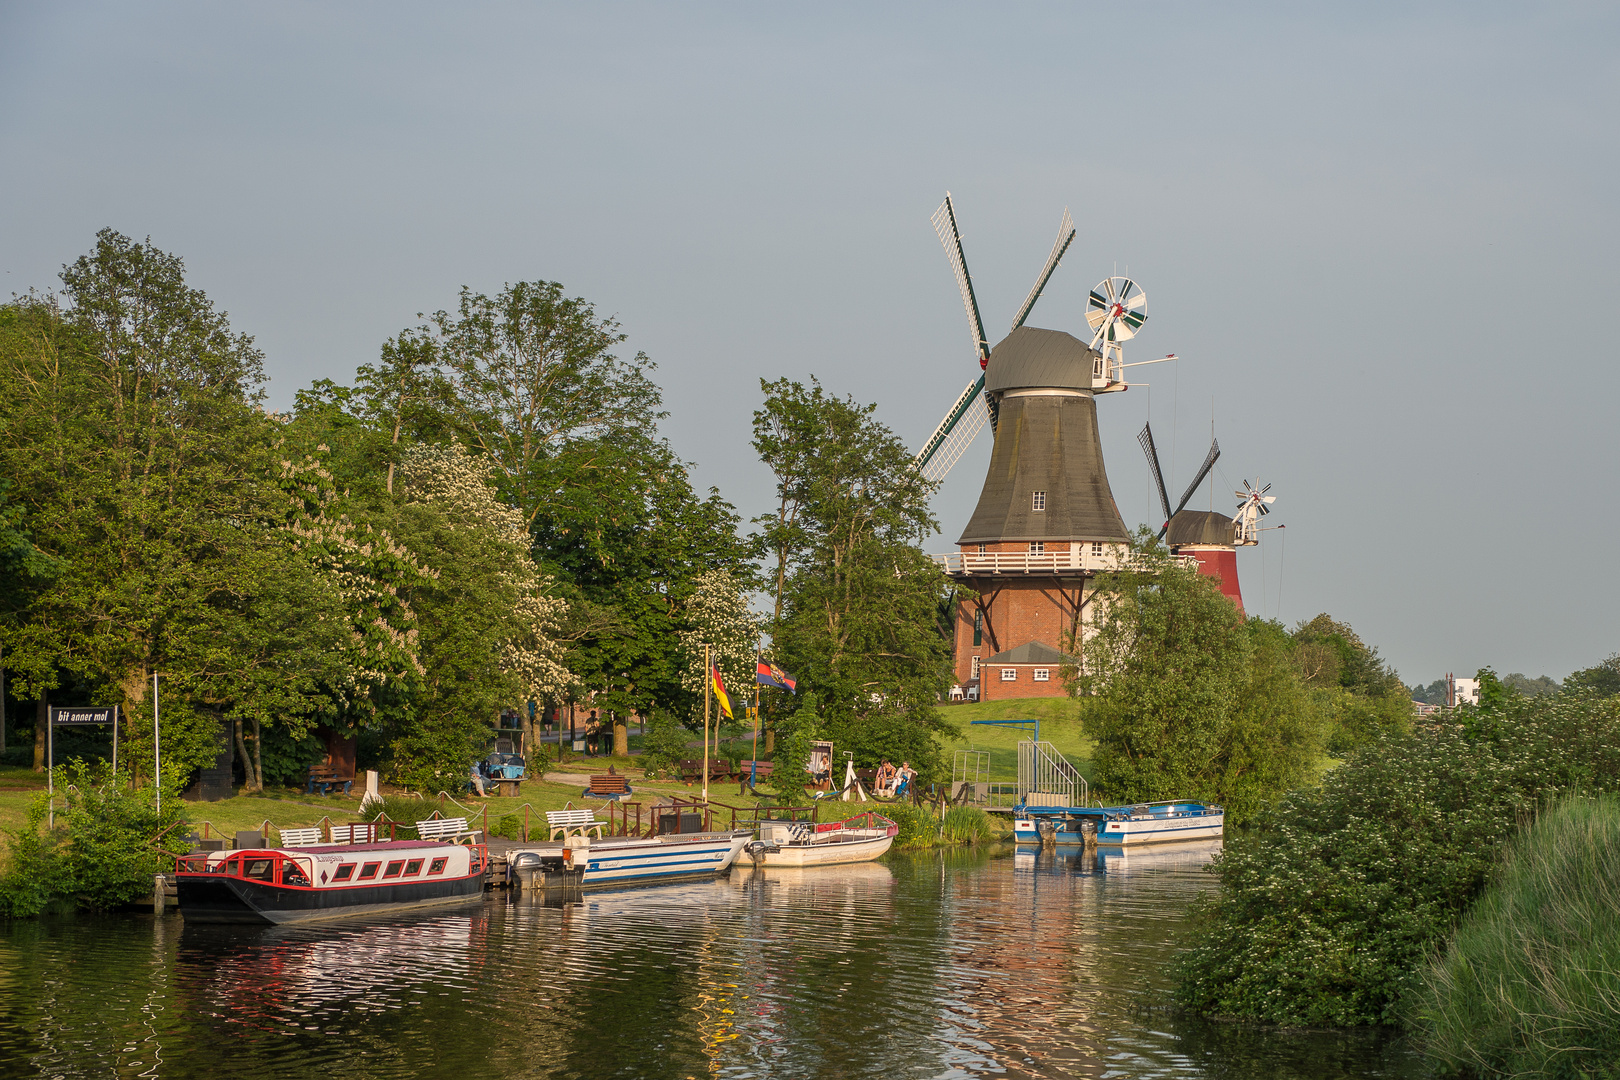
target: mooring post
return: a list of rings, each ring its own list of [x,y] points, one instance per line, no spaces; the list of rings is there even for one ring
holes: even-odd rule
[[[164,914],[166,898],[166,877],[162,873],[154,876],[153,914],[160,916]]]

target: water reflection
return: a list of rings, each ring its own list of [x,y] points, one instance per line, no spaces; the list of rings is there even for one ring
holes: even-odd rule
[[[581,903],[558,907],[504,894],[453,912],[349,924],[254,929],[132,917],[14,925],[0,929],[0,1076],[213,1076],[226,1069],[234,1080],[340,1071],[346,1077],[439,1077],[462,1071],[490,1077],[812,1077],[845,1076],[1347,1077],[1417,1075],[1401,1050],[1358,1036],[1293,1036],[1178,1021],[1166,1008],[1172,939],[1192,899],[1215,884],[1202,869],[1214,848],[1204,845],[1088,855],[1078,849],[935,852],[840,868],[741,870],[720,881],[585,895]]]

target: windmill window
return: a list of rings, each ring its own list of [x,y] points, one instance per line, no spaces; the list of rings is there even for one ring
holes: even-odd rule
[[[1046,668],[1035,668],[1033,674],[1033,681],[1040,682],[1050,681],[1050,670]]]
[[[977,546],[978,553],[982,555],[986,553],[987,549],[987,545],[984,543],[979,543]]]
[[[1103,554],[1103,544],[1100,542],[1093,542],[1091,546],[1092,550],[1092,556],[1100,558]]]
[[[1029,553],[1034,554],[1044,553],[1044,541],[1034,541],[1029,543]]]
[[[1001,668],[1000,677],[1002,682],[1015,682],[1017,679],[1017,669],[1008,667],[1010,668]]]
[[[973,645],[976,647],[982,645],[982,640],[984,613],[982,609],[975,610],[974,618]]]
[[[971,658],[971,679],[978,679],[980,674],[980,666],[981,658],[976,655]]]
[[[1046,491],[1035,491],[1033,494],[1033,511],[1044,511],[1046,507]]]

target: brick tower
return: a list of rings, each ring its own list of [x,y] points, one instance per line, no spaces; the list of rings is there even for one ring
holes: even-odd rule
[[[959,551],[942,559],[948,572],[979,595],[959,603],[955,639],[955,675],[959,686],[978,686],[980,700],[1064,695],[1059,669],[1082,626],[1092,578],[1126,558],[1129,536],[1111,494],[1102,456],[1093,385],[1103,356],[1068,333],[1020,326],[990,352],[983,389],[997,418],[991,461],[976,509],[957,543]]]

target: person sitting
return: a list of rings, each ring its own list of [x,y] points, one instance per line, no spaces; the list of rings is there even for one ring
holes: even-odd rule
[[[909,786],[912,779],[916,776],[916,771],[910,768],[908,762],[903,760],[896,774],[894,792],[895,797],[900,797],[909,793]]]
[[[884,759],[874,778],[874,792],[885,797],[892,796],[896,777],[896,769],[888,759]]]
[[[476,795],[482,797],[486,795],[481,762],[475,761],[471,766],[470,770],[469,785]]]

